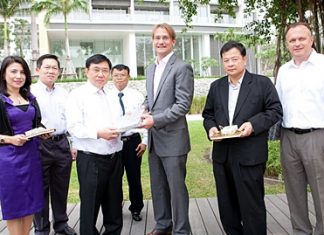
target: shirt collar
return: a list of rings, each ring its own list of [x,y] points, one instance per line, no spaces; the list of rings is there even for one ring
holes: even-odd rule
[[[243,80],[245,74],[245,70],[242,76],[238,81],[236,85],[233,84],[229,78],[228,76],[228,83],[229,85],[234,87],[239,86],[240,86]]]
[[[95,93],[100,94],[99,92],[102,90],[106,95],[107,93],[105,87],[104,87],[101,89],[100,89],[95,86],[89,81],[87,81],[85,85],[87,86],[89,92],[91,93]]]
[[[167,63],[170,58],[174,53],[172,50],[170,53],[161,60],[159,62],[157,58],[155,59],[155,63],[157,66],[161,64],[163,65],[167,64]]]
[[[55,82],[52,88],[51,89],[46,86],[42,81],[38,80],[37,84],[39,84],[37,85],[41,87],[40,88],[44,91],[49,92],[53,92],[55,89]]]
[[[319,60],[317,58],[318,53],[313,49],[312,50],[312,51],[308,59],[307,60],[302,62],[299,66],[295,64],[294,60],[292,59],[288,62],[288,66],[291,67],[295,68],[299,68],[301,65],[309,63],[315,65],[316,65]]]

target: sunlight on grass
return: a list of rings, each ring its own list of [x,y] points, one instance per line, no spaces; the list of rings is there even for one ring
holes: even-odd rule
[[[201,121],[190,121],[189,124],[191,143],[191,150],[188,157],[187,166],[187,176],[186,181],[190,198],[211,197],[215,197],[216,193],[215,184],[210,157],[211,142],[208,140]],[[144,199],[151,199],[150,186],[147,151],[142,157],[142,183]],[[79,202],[78,189],[78,182],[74,161],[71,177],[69,195],[69,202]],[[281,184],[266,184],[266,194],[284,193],[284,186]],[[126,178],[124,174],[123,184],[124,200],[128,200],[128,188]]]

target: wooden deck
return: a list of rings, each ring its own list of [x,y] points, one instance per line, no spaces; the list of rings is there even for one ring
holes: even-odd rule
[[[196,199],[190,199],[190,211],[189,213],[192,235],[218,235],[225,234],[221,225],[218,211],[218,207],[216,198],[198,198]],[[267,229],[269,235],[281,235],[292,234],[289,213],[286,196],[285,194],[281,194],[277,195],[266,195],[265,200],[267,211]],[[122,235],[144,235],[153,229],[154,225],[154,219],[152,207],[152,201],[149,200],[144,202],[144,206],[142,213],[143,220],[139,222],[132,221],[131,215],[128,210],[129,202],[125,202],[123,209],[124,227],[123,225]],[[69,204],[68,207],[69,221],[69,225],[74,228],[79,235],[79,214],[80,204]],[[313,225],[315,224],[315,215],[313,203],[311,195],[309,194],[310,219]],[[0,235],[9,235],[5,221],[0,220]],[[100,212],[97,224],[98,230],[103,232],[102,225],[102,217]],[[54,235],[53,231],[50,235]]]

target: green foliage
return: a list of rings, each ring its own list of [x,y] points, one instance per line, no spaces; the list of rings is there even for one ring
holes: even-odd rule
[[[280,142],[278,141],[269,141],[268,144],[268,158],[267,167],[265,173],[265,175],[270,177],[274,177],[278,179],[282,179],[282,170],[280,160]]]
[[[215,59],[211,57],[202,57],[201,60],[201,66],[203,71],[203,75],[207,77],[210,76],[210,71],[208,69],[212,67],[218,67],[219,65],[218,61]]]
[[[206,99],[206,97],[205,96],[197,97],[195,96],[193,99],[192,104],[190,109],[189,114],[201,114],[205,105]]]
[[[14,30],[12,34],[15,36],[15,40],[14,41],[19,52],[19,56],[24,57],[24,53],[23,52],[24,46],[26,47],[31,40],[30,38],[29,25],[28,21],[24,19],[15,18],[14,21]]]

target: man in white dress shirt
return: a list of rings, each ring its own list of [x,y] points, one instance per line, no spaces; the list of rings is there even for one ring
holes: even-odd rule
[[[54,135],[45,140],[41,139],[40,149],[41,155],[43,175],[43,184],[45,199],[45,206],[41,212],[35,214],[34,219],[35,235],[47,235],[50,233],[49,210],[49,197],[53,214],[53,227],[55,232],[68,235],[73,235],[77,233],[67,224],[68,218],[66,211],[69,184],[72,162],[72,156],[75,157],[76,152],[71,150],[66,136],[65,99],[67,96],[67,91],[61,87],[54,85],[60,73],[60,64],[57,56],[50,54],[45,54],[38,58],[36,72],[39,77],[38,82],[31,87],[32,92],[37,98],[38,103],[40,107],[42,118],[42,123],[48,128],[52,128],[56,129]]]
[[[129,189],[129,197],[131,204],[128,209],[132,212],[132,217],[135,221],[139,221],[142,219],[140,214],[143,207],[143,195],[141,181],[141,168],[142,156],[146,149],[147,141],[147,132],[142,141],[139,133],[132,130],[129,130],[122,134],[123,148],[122,152],[123,164],[126,173]],[[112,79],[115,87],[109,92],[109,100],[113,101],[115,106],[114,110],[119,109],[121,118],[136,112],[140,111],[144,101],[144,97],[143,94],[136,90],[128,87],[128,82],[130,78],[130,71],[128,66],[119,63],[112,68]]]
[[[78,177],[80,188],[80,235],[95,235],[99,234],[96,225],[99,209],[101,206],[103,217],[103,225],[105,229],[103,234],[110,235],[120,235],[122,227],[122,159],[120,153],[123,144],[120,138],[120,133],[114,128],[116,121],[119,117],[117,111],[112,109],[105,88],[111,69],[111,63],[109,59],[103,55],[99,54],[95,54],[87,59],[85,72],[88,79],[87,83],[72,91],[68,98],[67,110],[66,114],[68,131],[73,136],[73,145],[78,151],[77,161],[76,159]]]
[[[286,40],[288,49],[292,57],[292,59],[281,67],[278,72],[276,88],[283,107],[283,118],[281,136],[281,159],[283,170],[286,191],[291,217],[291,221],[294,235],[305,234],[315,235],[324,234],[324,55],[318,53],[312,48],[313,44],[313,39],[311,30],[308,24],[302,22],[298,22],[288,26],[286,30]],[[316,223],[314,231],[309,218],[307,186],[309,183],[314,203],[316,218]]]

